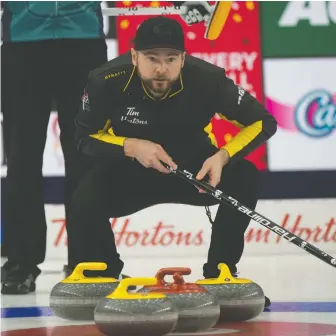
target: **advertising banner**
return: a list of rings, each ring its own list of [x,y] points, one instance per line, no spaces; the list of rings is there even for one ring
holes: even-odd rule
[[[205,28],[203,23],[188,26],[179,15],[170,16],[182,24],[185,32],[186,40],[186,48],[189,54],[221,67],[225,68],[227,75],[234,80],[236,84],[253,94],[259,101],[263,101],[262,82],[262,67],[260,47],[259,17],[258,4],[254,1],[243,1],[239,2],[234,2],[223,31],[218,39],[214,41],[206,40],[204,37]],[[117,21],[118,53],[121,54],[127,52],[130,48],[137,29],[141,22],[151,16],[118,16]],[[216,138],[218,145],[222,146],[238,133],[238,129],[233,124],[213,117],[212,124],[212,131]],[[265,155],[266,151],[265,144],[248,156],[248,159],[255,163],[258,168],[262,169],[266,168]],[[117,2],[117,7],[140,6],[172,6],[172,3],[161,1],[136,1],[122,2]]]
[[[210,242],[211,232],[211,225],[206,215],[204,207],[170,204],[163,204],[148,208],[130,216],[110,219],[110,225],[114,232],[118,250],[122,257],[163,257],[176,258],[180,256],[202,258],[206,257]],[[305,200],[277,200],[259,201],[257,211],[291,232],[312,244],[331,254],[336,253],[336,199],[309,199]],[[245,238],[246,244],[245,255],[271,254],[275,255],[292,254],[301,254],[306,252],[257,223],[252,221],[246,232]],[[48,238],[47,259],[66,259],[67,254],[66,250],[67,238],[64,217],[64,210],[62,206],[46,205],[46,215],[48,223]],[[219,206],[214,206],[210,208],[214,217]]]
[[[336,58],[318,58],[316,59],[269,59],[264,61],[266,108],[274,115],[278,122],[278,132],[268,141],[268,166],[271,171],[320,170],[336,170],[336,87],[335,83],[336,73]]]
[[[297,57],[336,56],[336,45],[335,41],[336,31],[336,1],[261,1],[260,3],[262,42],[263,57]]]

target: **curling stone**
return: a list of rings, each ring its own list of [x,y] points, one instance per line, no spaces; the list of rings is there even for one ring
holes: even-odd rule
[[[156,286],[146,286],[140,289],[138,292],[162,293],[166,295],[178,309],[179,315],[178,322],[173,332],[195,332],[204,331],[214,326],[217,322],[219,318],[220,312],[219,304],[214,295],[208,292],[199,285],[192,283],[185,283],[183,275],[188,275],[192,272],[190,268],[183,268],[178,267],[174,268],[164,268],[158,271],[156,275],[158,282]],[[174,283],[168,283],[163,279],[167,275],[173,275]]]
[[[205,288],[206,290],[215,295],[220,305],[220,315],[219,322],[240,322],[255,318],[263,311],[265,303],[265,297],[262,288],[257,284],[248,279],[240,278],[234,278],[231,273],[227,265],[223,264],[219,264],[218,267],[220,274],[217,279],[206,279],[197,281],[195,282]]]
[[[99,300],[112,292],[118,285],[119,281],[113,278],[87,278],[83,275],[83,271],[88,270],[94,271],[101,270],[106,270],[107,265],[103,263],[82,263],[77,265],[73,272],[70,276],[54,286],[50,295],[50,306],[54,314],[59,317],[70,320],[94,320],[94,310]]]
[[[173,331],[177,323],[178,317],[178,310],[174,305],[164,294],[158,293],[128,293],[127,290],[130,286],[154,285],[158,282],[156,278],[128,278],[121,281],[119,285],[113,293],[101,299],[95,309],[94,316],[95,322],[100,331],[106,335],[113,336],[129,336],[133,335],[160,336],[165,335]]]

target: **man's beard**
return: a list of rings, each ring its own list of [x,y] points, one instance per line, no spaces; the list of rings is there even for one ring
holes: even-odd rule
[[[154,78],[145,78],[139,73],[141,80],[146,88],[156,97],[161,97],[167,94],[167,93],[171,88],[175,82],[179,79],[179,76],[173,79],[170,79],[164,76],[158,76]],[[160,86],[154,83],[156,81],[162,81],[162,86]]]

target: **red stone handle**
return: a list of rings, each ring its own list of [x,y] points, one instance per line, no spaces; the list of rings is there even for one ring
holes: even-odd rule
[[[174,273],[173,278],[174,280],[174,284],[177,285],[181,285],[185,284],[185,282],[183,276],[182,277],[181,273]]]
[[[179,279],[178,276],[179,276],[182,278],[183,284],[184,282],[182,275],[190,275],[191,273],[191,269],[189,268],[177,267],[173,267],[171,268],[163,268],[158,271],[155,277],[158,279],[158,285],[165,285],[166,283],[164,279],[165,276],[168,275],[172,275],[174,278],[174,280]],[[177,274],[177,278],[176,279],[176,274]],[[181,280],[176,280],[179,281]]]

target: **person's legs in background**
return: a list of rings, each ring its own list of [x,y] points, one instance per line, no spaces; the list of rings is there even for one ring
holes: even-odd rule
[[[43,156],[50,110],[51,98],[51,79],[49,54],[50,49],[46,42],[32,42],[30,43],[4,43],[2,47],[2,66],[6,68],[6,76],[2,84],[6,86],[3,109],[4,126],[8,145],[7,172],[3,205],[4,227],[8,260],[2,269],[3,275],[2,294],[25,294],[35,290],[35,278],[41,273],[37,266],[44,261],[46,249],[46,222],[44,208],[44,195],[42,171]]]
[[[10,120],[11,114],[7,113],[5,117],[3,117],[1,122],[2,140],[2,148],[1,167],[6,165],[7,158],[8,154],[9,144],[9,138]],[[6,66],[6,46],[4,49],[2,44],[1,49],[1,84],[5,83],[11,75],[9,70]],[[11,102],[7,99],[5,99],[10,93],[10,87],[7,85],[1,85],[1,112],[10,109],[10,107],[4,107]],[[4,224],[3,211],[1,211],[1,257],[3,258],[7,257],[6,245],[6,236],[4,230]],[[1,197],[1,209],[4,209],[4,197]],[[1,185],[1,193],[3,196],[3,185]],[[3,273],[1,273],[1,278],[3,278]]]
[[[55,79],[56,89],[55,93],[57,104],[58,117],[60,129],[60,140],[63,152],[65,164],[65,188],[64,197],[66,224],[68,239],[68,263],[71,263],[72,253],[71,251],[73,239],[82,239],[79,237],[73,237],[71,233],[71,228],[68,224],[68,220],[71,198],[79,183],[93,163],[91,158],[77,151],[74,139],[75,127],[75,118],[79,110],[81,100],[87,80],[89,72],[107,62],[107,47],[104,39],[69,39],[55,41],[55,49],[54,60],[57,71]]]

